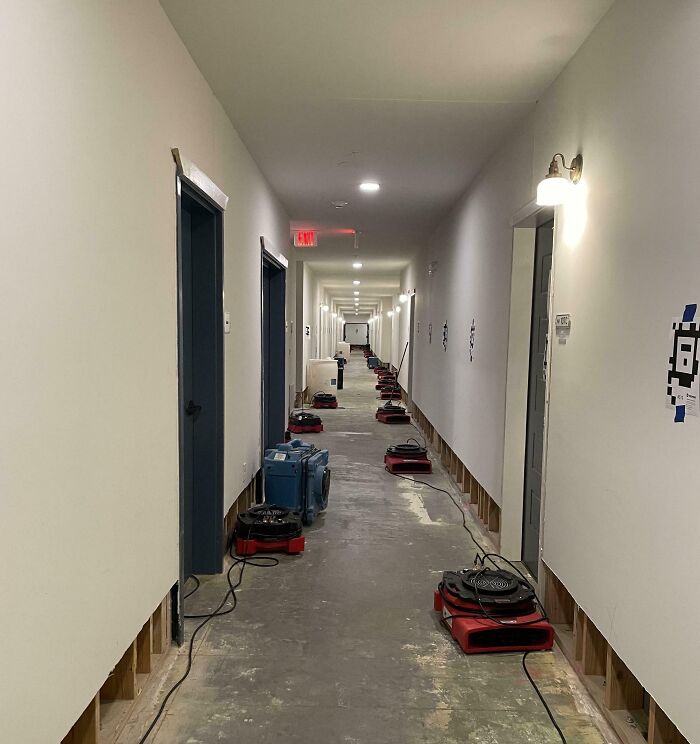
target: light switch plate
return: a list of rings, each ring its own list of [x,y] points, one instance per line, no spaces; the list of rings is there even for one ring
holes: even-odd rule
[[[230,314],[230,312],[225,312],[224,315],[224,332],[225,334],[229,334],[231,329]]]

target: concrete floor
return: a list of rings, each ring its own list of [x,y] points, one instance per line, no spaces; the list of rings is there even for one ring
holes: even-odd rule
[[[472,565],[474,551],[456,510],[445,495],[393,477],[382,470],[384,448],[416,434],[410,426],[386,426],[376,422],[375,375],[367,371],[362,356],[354,353],[345,375],[346,388],[337,395],[342,409],[323,412],[325,433],[305,437],[330,449],[333,475],[329,507],[323,518],[307,531],[306,553],[298,557],[282,557],[280,566],[271,569],[247,568],[236,612],[210,623],[197,643],[192,673],[170,702],[165,716],[149,741],[159,744],[273,744],[424,744],[477,742],[485,744],[555,744],[560,741],[521,668],[521,654],[465,656],[445,632],[432,609],[433,592],[443,571]],[[565,731],[569,744],[598,744],[615,740],[597,729],[592,708],[560,653],[532,655],[527,663]],[[201,612],[215,607],[226,588],[223,576],[203,579],[201,588],[188,602],[188,612]],[[149,693],[118,742],[133,744],[154,712],[158,690]],[[167,690],[184,668],[187,648],[182,647],[158,689]],[[447,488],[449,479],[438,465],[430,481]]]

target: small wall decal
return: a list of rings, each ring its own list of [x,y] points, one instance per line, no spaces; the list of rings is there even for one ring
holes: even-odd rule
[[[469,361],[473,363],[474,357],[475,342],[476,328],[475,323],[475,319],[473,319],[471,325],[469,333]]]
[[[446,320],[443,326],[443,334],[442,341],[443,349],[446,353],[447,349],[448,337],[448,324]]]
[[[667,406],[675,410],[674,422],[681,423],[685,421],[686,415],[698,415],[698,404],[700,392],[699,376],[700,356],[700,323],[696,322],[697,303],[686,305],[682,318],[673,318],[672,329],[672,347],[667,378]]]
[[[432,322],[430,322],[428,328],[428,332],[429,344],[432,344]]]

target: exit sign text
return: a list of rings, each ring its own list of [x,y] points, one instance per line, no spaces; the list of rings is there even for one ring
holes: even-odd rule
[[[315,230],[297,230],[294,234],[294,243],[295,247],[317,247],[317,236]]]

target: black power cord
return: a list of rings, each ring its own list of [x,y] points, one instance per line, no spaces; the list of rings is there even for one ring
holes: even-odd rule
[[[191,579],[195,581],[195,585],[193,589],[192,589],[187,593],[183,596],[183,600],[185,600],[194,594],[200,587],[200,581],[197,576],[193,575],[188,575],[185,579],[185,583]]]
[[[478,541],[467,524],[466,513],[457,501],[451,492],[427,482],[389,471],[385,466],[385,471],[396,477],[415,483],[423,485],[447,495],[461,514],[463,527],[482,555],[476,554],[475,565],[480,562],[483,569],[486,560],[490,561],[496,569],[500,568],[494,559],[501,560],[510,566],[532,589],[536,602],[540,609],[542,616],[536,620],[518,624],[527,625],[547,619],[543,606],[533,587],[523,573],[509,560],[499,554],[486,551]],[[541,702],[549,718],[563,743],[567,744],[567,741],[549,706],[527,668],[526,659],[533,651],[526,651],[522,658],[522,666],[526,676]],[[477,612],[464,616],[484,616],[498,624],[506,624],[489,615],[484,608],[476,588],[476,596],[479,602],[481,612]],[[450,619],[461,615],[452,615],[442,620]]]
[[[156,715],[139,741],[139,744],[145,743],[163,714],[168,701],[175,692],[188,677],[192,669],[194,642],[199,632],[214,618],[229,614],[235,610],[237,605],[237,597],[236,592],[242,582],[245,569],[248,565],[262,568],[275,566],[279,564],[279,559],[269,556],[259,556],[255,558],[239,558],[233,554],[233,541],[229,549],[229,555],[233,562],[226,573],[228,589],[216,609],[209,613],[200,615],[184,615],[187,619],[202,618],[202,622],[198,624],[192,633],[188,646],[188,661],[185,671],[182,675],[170,689],[165,696]],[[186,594],[185,598],[190,596],[196,592],[200,585],[199,580],[194,576],[186,578],[195,578],[197,584],[195,588]],[[235,584],[231,577],[233,570],[237,566],[241,567]],[[222,609],[231,597],[231,607],[222,611]]]
[[[556,720],[550,708],[530,673],[527,667],[526,661],[528,656],[534,652],[528,651],[522,655],[522,667],[525,674],[540,700],[553,726],[557,732],[563,744],[567,744],[567,741],[563,732]]]

